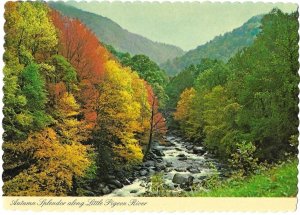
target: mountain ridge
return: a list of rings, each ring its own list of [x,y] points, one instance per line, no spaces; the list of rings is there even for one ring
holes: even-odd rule
[[[193,64],[200,64],[202,59],[207,58],[221,60],[225,62],[227,61],[235,54],[240,50],[251,45],[259,32],[260,32],[260,22],[263,16],[264,15],[258,15],[250,18],[249,20],[239,27],[236,28],[231,31],[215,37],[211,40],[202,45],[197,46],[196,48],[189,51],[180,57],[177,57],[171,60],[170,59],[160,65],[169,75],[174,76],[187,67]]]
[[[85,25],[93,31],[100,41],[106,44],[111,45],[117,50],[121,52],[127,52],[132,55],[141,54],[147,55],[149,57],[154,61],[159,64],[160,64],[176,57],[182,56],[185,52],[181,48],[174,45],[153,41],[145,37],[135,33],[133,33],[123,28],[117,23],[110,19],[106,17],[79,9],[72,6],[67,5],[61,2],[48,2],[49,6],[54,9],[60,12],[62,15],[67,16],[72,18],[76,18],[83,22]]]

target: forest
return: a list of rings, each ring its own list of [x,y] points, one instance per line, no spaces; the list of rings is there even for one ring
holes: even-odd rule
[[[170,77],[158,64],[143,54],[134,55],[117,51],[112,45],[104,43],[78,19],[66,16],[42,2],[6,2],[5,7],[4,83],[3,134],[3,193],[7,196],[101,196],[137,183],[147,191],[139,195],[146,196],[211,196],[237,196],[217,190],[232,186],[232,180],[237,180],[240,187],[244,181],[251,183],[263,183],[261,177],[272,177],[277,174],[279,179],[270,180],[278,186],[270,194],[246,192],[243,196],[273,195],[278,196],[296,196],[297,190],[298,120],[298,85],[299,81],[298,44],[298,13],[284,13],[276,8],[261,18],[261,24],[253,42],[240,50],[227,61],[211,58],[202,58],[198,64],[188,65],[174,77]],[[169,176],[172,165],[177,165],[177,161],[165,162],[167,146],[180,154],[169,154],[173,158],[179,157],[179,162],[188,162],[190,154],[186,154],[186,149],[197,156],[208,156],[211,167],[216,173],[202,177],[198,183],[193,183],[193,176],[185,177],[178,175],[179,169],[171,180],[177,185],[167,186],[164,182],[164,172]],[[200,166],[187,166],[189,173],[201,173]],[[188,142],[184,149],[177,144],[181,141]],[[286,190],[281,187],[286,182],[289,186]],[[182,138],[176,142],[171,135]],[[146,185],[139,182],[144,178]],[[131,190],[130,195],[138,191]],[[174,192],[177,187],[180,191]]]

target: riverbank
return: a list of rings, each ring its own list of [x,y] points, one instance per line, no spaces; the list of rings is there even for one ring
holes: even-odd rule
[[[109,181],[107,186],[105,186],[107,193],[101,192],[106,196],[114,197],[117,196],[138,196],[151,195],[151,180],[159,175],[159,179],[163,185],[175,193],[180,193],[186,191],[191,191],[193,187],[210,176],[218,173],[222,174],[225,169],[223,165],[222,165],[215,159],[200,145],[196,145],[183,139],[175,134],[168,134],[162,144],[154,143],[150,153],[149,154],[146,161],[139,165],[134,167],[134,171],[129,179],[129,184],[124,184],[119,187],[112,186],[115,181]]]
[[[295,197],[297,194],[297,179],[298,169],[297,171],[298,159],[293,159],[293,160],[273,167],[270,169],[262,171],[258,174],[250,176],[244,179],[228,180],[224,181],[221,186],[212,189],[208,191],[199,191],[187,193],[188,196],[201,197]]]

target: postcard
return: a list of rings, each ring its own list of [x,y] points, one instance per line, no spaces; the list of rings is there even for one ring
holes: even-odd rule
[[[2,198],[5,210],[72,211],[275,211],[295,211],[297,206],[298,180],[298,150],[299,40],[298,4],[294,2],[227,2],[205,1],[184,2],[60,1],[5,1],[3,5],[3,40],[2,137],[3,164],[2,169]]]

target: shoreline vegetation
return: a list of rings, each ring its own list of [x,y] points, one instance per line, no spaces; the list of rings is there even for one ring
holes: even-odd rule
[[[247,24],[217,43],[220,50],[237,50],[242,39],[235,39],[234,35],[242,31],[243,39],[251,41],[247,46],[240,50],[226,62],[219,59],[203,59],[194,65],[188,65],[174,77],[170,77],[159,65],[143,54],[134,55],[118,52],[112,44],[104,44],[79,19],[71,18],[53,9],[46,2],[6,2],[5,7],[5,27],[4,80],[3,161],[3,192],[5,196],[103,196],[135,185],[146,190],[144,196],[296,196],[297,186],[298,124],[298,71],[299,67],[298,58],[298,12],[287,14],[276,8],[255,20],[255,24]],[[223,177],[220,168],[229,169]],[[128,195],[138,195],[135,190]],[[175,136],[167,136],[173,132]],[[170,182],[167,187],[164,182]]]
[[[297,184],[298,184],[297,176],[298,174],[298,159],[293,159],[288,161],[281,164],[277,164],[268,168],[257,173],[251,175],[245,178],[237,179],[228,179],[218,187],[214,188],[207,192],[204,191],[200,192],[195,192],[189,195],[195,197],[296,197],[298,192]]]
[[[271,165],[261,167],[261,170],[257,171],[246,177],[232,176],[231,177],[222,179],[217,177],[207,178],[205,183],[203,183],[198,186],[194,187],[192,191],[186,192],[175,192],[169,189],[164,185],[160,175],[156,175],[151,179],[152,185],[157,188],[155,192],[151,192],[144,196],[154,196],[177,197],[296,197],[298,192],[297,186],[298,182],[297,178],[298,172],[298,158],[293,158],[283,163]]]

